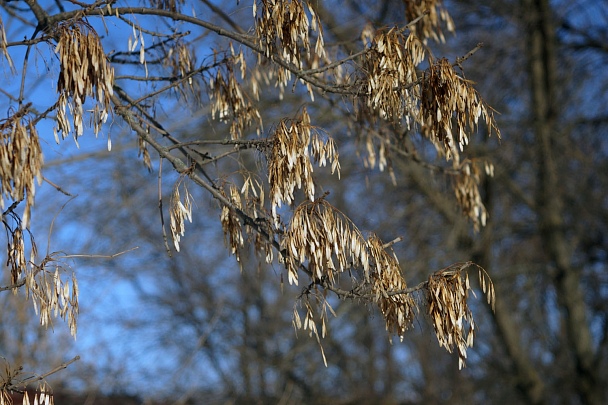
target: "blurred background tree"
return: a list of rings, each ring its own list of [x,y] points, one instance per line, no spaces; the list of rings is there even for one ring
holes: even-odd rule
[[[603,67],[608,57],[608,6],[603,2],[530,0],[450,1],[443,4],[455,24],[457,37],[432,1],[367,1],[313,2],[311,8],[321,21],[328,60],[340,60],[365,49],[361,38],[373,38],[376,28],[402,26],[426,10],[435,11],[440,31],[420,20],[414,29],[434,53],[455,62],[482,42],[484,46],[462,64],[465,76],[499,114],[495,117],[503,139],[488,138],[486,127],[472,133],[459,162],[492,162],[494,178],[480,177],[480,197],[490,216],[477,233],[450,190],[460,171],[426,139],[424,125],[392,120],[339,92],[339,86],[320,91],[313,83],[314,103],[293,77],[277,89],[271,63],[264,61],[262,72],[254,73],[256,54],[243,54],[249,70],[242,91],[247,94],[242,112],[257,108],[265,124],[259,139],[254,127],[230,126],[236,111],[216,106],[223,93],[207,99],[208,83],[221,71],[228,86],[231,69],[239,78],[239,38],[231,37],[236,53],[227,52],[229,41],[183,20],[161,22],[139,14],[108,12],[128,5],[197,17],[239,35],[254,34],[251,4],[201,2],[110,2],[86,6],[72,1],[3,1],[1,14],[8,52],[18,73],[11,77],[7,60],[3,59],[8,78],[27,76],[24,92],[9,82],[1,91],[7,110],[32,101],[31,118],[45,115],[58,119],[55,89],[47,90],[62,70],[40,9],[52,16],[81,9],[99,36],[115,72],[114,106],[138,100],[140,121],[122,120],[118,111],[100,131],[112,139],[112,151],[85,126],[79,149],[68,140],[54,146],[51,133],[55,124],[38,123],[45,162],[42,172],[48,181],[38,188],[31,229],[41,246],[56,215],[48,251],[63,251],[62,268],[76,271],[80,288],[79,340],[74,344],[58,321],[51,336],[24,314],[23,300],[3,304],[2,354],[12,364],[43,372],[80,354],[81,360],[49,378],[55,391],[84,393],[93,404],[112,393],[128,394],[148,403],[496,403],[599,404],[607,402],[608,291],[607,252],[608,74]],[[327,200],[363,230],[373,231],[383,240],[404,239],[393,246],[409,287],[428,280],[430,273],[458,261],[478,263],[489,272],[497,290],[495,313],[481,298],[469,300],[480,330],[464,370],[459,370],[457,357],[439,347],[424,306],[402,343],[388,341],[385,318],[373,302],[326,296],[337,316],[329,323],[330,334],[321,341],[328,364],[325,368],[316,339],[293,327],[292,308],[307,284],[302,273],[299,288],[291,287],[282,263],[266,264],[251,245],[237,247],[239,263],[223,249],[219,205],[191,183],[192,217],[175,253],[169,225],[170,200],[178,177],[165,160],[161,166],[151,146],[137,140],[132,124],[139,125],[161,140],[179,139],[173,154],[202,164],[196,173],[230,198],[230,182],[242,189],[245,170],[265,170],[267,150],[250,150],[247,143],[229,142],[239,130],[246,140],[264,139],[274,133],[282,117],[296,118],[305,105],[313,124],[327,131],[340,151],[341,181],[315,168],[316,198],[328,190]],[[374,68],[360,55],[334,72],[346,89]],[[25,49],[16,41],[46,37],[50,47],[43,42],[31,47],[28,68],[21,72]],[[167,242],[163,240],[158,193],[162,195]],[[257,102],[253,96],[255,79],[263,89]],[[151,172],[136,159],[138,152],[145,162],[149,152]],[[336,287],[351,289],[344,274]],[[73,253],[94,253],[104,257],[74,257]],[[429,69],[433,62],[429,58],[417,68]],[[227,111],[230,121],[217,120]],[[69,135],[78,129],[73,120]],[[307,197],[295,192],[298,202]],[[423,304],[424,294],[414,295]]]

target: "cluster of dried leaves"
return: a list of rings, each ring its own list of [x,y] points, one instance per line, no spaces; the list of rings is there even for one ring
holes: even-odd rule
[[[63,139],[71,132],[72,128],[67,116],[66,108],[68,106],[73,119],[75,141],[84,133],[83,115],[84,111],[83,106],[88,96],[96,101],[92,111],[92,122],[95,135],[99,133],[102,124],[105,123],[111,110],[110,99],[113,93],[114,70],[108,62],[99,38],[94,29],[83,20],[76,20],[62,23],[56,26],[56,34],[58,41],[55,52],[59,54],[60,66],[60,72],[57,87],[59,97],[57,115],[57,126],[54,131],[56,140],[59,144],[58,134],[60,131]],[[107,147],[111,147],[110,142]]]
[[[192,223],[192,197],[188,190],[182,177],[174,185],[170,203],[170,226],[172,237],[176,251],[180,252],[180,247],[179,245],[181,238],[185,233],[185,219]],[[184,197],[182,202],[180,191],[180,186],[183,186]]]
[[[312,125],[307,111],[304,107],[297,119],[280,121],[271,137],[272,143],[272,149],[268,156],[268,179],[270,186],[271,209],[275,224],[279,225],[279,217],[276,210],[284,204],[290,205],[295,201],[294,193],[295,189],[302,189],[310,201],[315,200],[315,187],[312,175],[313,169],[312,160],[318,161],[319,166],[325,166],[329,160],[332,174],[337,171],[339,176],[340,167],[337,149],[332,138],[326,135],[324,141],[320,130]]]
[[[435,62],[426,73],[425,81],[423,81],[420,114],[420,119],[423,134],[428,137],[436,147],[437,151],[448,159],[453,159],[455,164],[459,164],[459,154],[469,142],[469,132],[475,132],[479,124],[479,119],[483,116],[489,132],[496,128],[492,110],[483,101],[470,82],[457,74],[453,66],[447,59],[443,58]]]
[[[7,61],[8,64],[10,69],[14,72],[14,68],[12,60],[8,52],[7,47],[6,33],[5,31],[3,22],[1,18],[0,19],[0,51],[1,53]]]
[[[298,274],[301,265],[306,264],[308,272],[313,281],[318,282],[325,281],[330,284],[334,284],[339,273],[352,268],[364,268],[366,280],[369,280],[370,258],[365,238],[351,221],[327,202],[324,197],[315,201],[302,203],[296,208],[284,237],[281,242],[281,248],[286,251],[285,260],[290,284],[298,284]]]
[[[439,154],[451,161],[456,173],[454,180],[454,188],[457,199],[465,215],[472,220],[476,230],[487,221],[487,211],[479,194],[480,172],[477,167],[467,160],[461,162],[460,153],[469,142],[471,133],[477,130],[480,118],[483,118],[490,134],[494,130],[500,139],[500,133],[494,120],[492,109],[485,104],[470,82],[457,74],[452,64],[446,59],[441,59],[434,63],[427,72],[422,87],[422,96],[420,112],[420,117],[422,133],[433,143]],[[488,175],[492,175],[493,170],[485,170]]]
[[[240,192],[234,184],[230,184],[228,188],[229,194],[228,198],[231,204],[231,206],[224,205],[221,212],[220,219],[224,232],[226,245],[229,247],[231,254],[235,255],[236,259],[240,262],[239,249],[244,245],[244,241],[240,217],[235,210],[242,210],[243,207]]]
[[[68,322],[72,336],[76,336],[77,326],[77,317],[79,309],[78,298],[78,286],[74,273],[69,281],[61,278],[64,270],[60,263],[55,261],[52,256],[47,255],[40,264],[36,264],[37,249],[34,239],[28,230],[24,230],[21,220],[10,208],[2,215],[2,223],[8,236],[7,251],[7,265],[10,270],[11,288],[16,295],[19,287],[25,286],[26,299],[31,299],[36,313],[40,319],[40,324],[45,327],[52,326],[52,317],[60,317]],[[26,245],[30,247],[30,254],[26,256]],[[30,236],[27,244],[25,238],[26,234]]]
[[[418,309],[416,303],[411,294],[407,293],[407,285],[395,254],[392,250],[388,251],[386,246],[382,242],[376,235],[372,234],[368,239],[367,243],[374,265],[374,270],[371,275],[371,293],[381,312],[385,319],[386,325],[386,329],[389,334],[389,338],[394,334],[398,336],[402,342],[406,331],[412,326]]]
[[[222,194],[230,202],[230,206],[223,205],[220,218],[226,245],[240,264],[241,262],[240,253],[246,241],[253,245],[255,252],[268,263],[272,262],[274,257],[273,250],[275,230],[269,220],[269,214],[265,207],[265,186],[261,181],[252,177],[251,173],[245,173],[243,184],[240,189],[234,184],[228,184],[226,189],[222,189]],[[251,219],[247,226],[243,227],[242,214]]]
[[[305,291],[310,292],[313,286],[321,286],[326,290],[339,290],[339,275],[348,270],[350,275],[362,268],[362,279],[350,293],[361,298],[367,297],[378,305],[384,317],[389,335],[396,334],[402,340],[405,333],[412,325],[419,308],[412,295],[417,289],[408,289],[396,256],[374,233],[366,240],[352,222],[323,198],[310,202],[306,202],[297,207],[281,244],[290,284],[298,284],[298,273],[302,270],[311,276],[312,283]],[[472,347],[474,322],[467,302],[470,285],[466,269],[473,264],[469,262],[452,266],[433,274],[425,285],[419,287],[427,292],[428,313],[434,325],[440,345],[452,352],[453,347],[457,346],[461,368],[465,363],[467,347]],[[307,300],[306,309],[306,322],[302,323],[296,310],[293,324],[318,336],[314,308]],[[494,305],[494,291],[491,281],[483,269],[479,268],[480,282],[490,304]],[[323,334],[326,328],[326,312],[329,304],[323,299],[324,295],[314,294],[315,299],[321,302],[321,314],[320,318]],[[471,325],[467,335],[464,329],[464,323]]]
[[[42,179],[41,169],[43,162],[43,156],[41,151],[39,137],[35,126],[31,120],[27,118],[28,104],[6,119],[0,121],[0,207],[4,210],[4,197],[16,201],[22,201],[25,197],[26,201],[22,222],[24,227],[29,227],[30,212],[34,202],[36,182],[41,183]]]
[[[463,77],[447,59],[434,60],[424,45],[413,32],[415,24],[407,26],[413,30],[406,36],[403,29],[378,30],[374,33],[368,26],[363,32],[362,39],[370,45],[363,57],[363,78],[360,82],[362,96],[357,106],[360,122],[373,126],[376,117],[406,126],[410,130],[413,123],[419,127],[421,132],[435,147],[439,156],[452,163],[452,168],[448,173],[452,175],[456,198],[466,216],[471,219],[476,230],[487,221],[487,212],[479,193],[480,173],[469,160],[461,161],[461,155],[471,136],[477,130],[482,119],[490,134],[494,131],[500,139],[500,133],[496,125],[491,107],[487,106],[470,82]],[[365,165],[372,168],[377,164],[380,170],[384,170],[390,163],[389,154],[392,148],[398,148],[399,141],[363,128],[359,139],[366,146]],[[421,74],[416,68],[428,57],[429,68]],[[418,24],[433,18],[433,13],[418,20]]]
[[[240,84],[235,75],[235,70],[239,68],[242,81],[245,77],[246,73],[246,65],[242,50],[237,54],[231,46],[233,56],[225,61],[227,62],[217,69],[215,75],[209,79],[209,97],[211,101],[211,106],[212,118],[217,118],[223,122],[230,123],[230,133],[233,140],[242,138],[245,129],[249,127],[255,122],[257,122],[257,131],[258,135],[263,128],[261,116],[259,112],[250,101]]]
[[[189,46],[182,41],[177,41],[168,51],[163,63],[164,66],[169,68],[172,77],[181,78],[181,85],[175,87],[180,92],[185,101],[191,96],[197,101],[197,105],[200,105],[201,91],[199,81],[195,75],[197,63],[195,49]]]
[[[303,68],[302,56],[317,63],[325,56],[324,43],[322,29],[319,19],[310,4],[306,3],[307,8],[311,16],[310,22],[303,3],[299,0],[261,0],[261,8],[259,17],[257,10],[257,1],[253,1],[253,14],[256,19],[256,33],[260,46],[264,51],[266,57],[270,58],[279,54],[283,60],[294,65],[298,68]],[[318,33],[314,49],[315,58],[311,59],[310,28]],[[317,68],[313,62],[311,68]]]
[[[445,42],[445,38],[441,26],[444,24],[449,32],[453,33],[455,29],[454,23],[447,11],[443,6],[441,0],[403,0],[406,7],[406,17],[408,21],[412,21],[428,12],[428,14],[411,27],[411,32],[426,41],[428,37],[439,42]]]
[[[475,266],[470,262],[456,264],[433,274],[429,278],[426,293],[428,312],[436,333],[440,346],[444,347],[451,353],[456,346],[459,358],[459,368],[464,367],[467,356],[466,349],[473,346],[475,327],[473,316],[467,301],[469,292],[471,288],[467,269],[471,266]],[[494,310],[495,303],[495,291],[491,280],[486,272],[477,265],[480,285],[486,296],[487,301]],[[465,329],[468,324],[468,331]]]
[[[384,119],[391,121],[399,121],[403,119],[409,124],[410,116],[416,116],[417,105],[413,85],[417,82],[418,76],[416,68],[425,58],[426,49],[417,37],[411,33],[406,36],[402,30],[394,28],[387,31],[380,30],[376,32],[370,47],[364,56],[362,71],[366,74],[362,85],[362,89],[365,96],[364,101],[367,107],[376,112]]]
[[[290,65],[297,70],[306,68],[315,69],[319,67],[321,61],[329,62],[325,49],[322,26],[318,16],[311,5],[300,0],[261,0],[261,8],[258,16],[258,1],[254,0],[253,7],[253,15],[255,19],[255,32],[259,46],[263,53],[258,57],[258,65],[270,70],[260,73],[279,87],[281,100],[285,89],[292,77],[292,69],[286,69],[283,64],[267,63],[271,60],[281,59],[284,64]],[[314,101],[313,89],[310,83],[305,84],[312,100]],[[317,33],[314,48],[311,47],[312,32]],[[306,11],[310,14],[310,21]]]
[[[349,218],[339,211],[323,198],[314,201],[303,203],[297,207],[280,246],[285,253],[284,259],[290,284],[298,284],[298,272],[303,269],[312,279],[312,285],[319,285],[332,291],[339,283],[339,275],[348,270],[350,276],[361,270],[362,278],[357,284],[357,292],[368,291],[364,294],[357,293],[359,297],[367,297],[378,305],[386,321],[386,329],[391,334],[396,333],[402,340],[405,332],[412,324],[417,308],[414,300],[406,290],[407,285],[393,251],[389,252],[377,235],[371,234],[366,240]],[[306,322],[303,326],[297,317],[293,324],[298,328],[310,329],[311,333],[317,332],[310,323],[315,319],[313,307],[306,304]],[[322,329],[325,330],[327,301],[322,299]],[[325,295],[316,295],[317,300]]]
[[[284,237],[281,241],[281,246],[290,284],[298,284],[298,273],[302,271],[309,275],[312,281],[302,294],[304,298],[305,322],[301,321],[300,313],[294,308],[294,326],[298,329],[307,330],[318,339],[326,334],[328,311],[333,313],[326,299],[327,290],[350,297],[355,297],[373,302],[378,306],[385,320],[389,336],[397,335],[402,341],[407,330],[411,328],[420,309],[412,294],[418,291],[426,291],[427,313],[432,321],[440,345],[450,352],[457,348],[460,368],[465,365],[467,348],[473,346],[474,330],[474,320],[468,304],[470,285],[467,270],[474,265],[470,262],[453,265],[432,274],[427,281],[412,289],[408,288],[397,258],[389,244],[385,244],[373,233],[366,240],[350,219],[333,207],[323,198],[310,202],[304,202],[296,208]],[[494,307],[495,298],[494,287],[487,273],[478,266],[480,284],[489,304]],[[347,270],[355,287],[346,291],[340,288],[339,276]],[[358,270],[363,274],[360,281],[355,280]],[[322,334],[319,334],[317,325],[320,321]],[[317,309],[321,313],[316,317]]]
[[[481,168],[482,162],[476,161],[472,161],[467,159],[458,165],[459,171],[452,177],[453,183],[453,187],[457,201],[464,215],[471,220],[476,231],[480,230],[480,226],[485,226],[488,216],[487,209],[483,203],[479,189],[482,173]],[[485,175],[493,177],[493,165],[487,162],[483,162]]]

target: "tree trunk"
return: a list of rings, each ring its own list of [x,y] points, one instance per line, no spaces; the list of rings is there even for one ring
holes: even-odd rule
[[[531,405],[537,405],[546,404],[545,386],[534,364],[530,358],[522,343],[519,333],[521,329],[517,324],[508,305],[503,304],[499,293],[496,300],[495,310],[492,314],[499,338],[512,364],[516,386],[527,403]],[[491,271],[492,243],[495,242],[493,235],[493,221],[492,216],[481,232],[481,239],[472,260],[483,267]],[[485,195],[484,203],[490,212],[492,212],[492,181],[487,179],[484,181]]]
[[[554,143],[552,137],[558,136],[556,129],[556,87],[557,83],[556,62],[556,44],[551,9],[548,0],[523,0],[527,29],[527,44],[530,88],[532,99],[533,128],[536,141],[537,173],[537,211],[542,244],[551,265],[555,269],[554,280],[559,302],[562,309],[564,326],[567,332],[569,346],[577,368],[576,379],[576,388],[582,402],[589,404],[599,404],[601,400],[595,376],[593,347],[583,297],[579,272],[572,267],[571,260],[572,247],[566,237],[563,219],[563,196],[561,195],[557,167],[554,157]]]

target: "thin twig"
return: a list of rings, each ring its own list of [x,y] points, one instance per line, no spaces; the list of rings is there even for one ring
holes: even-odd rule
[[[61,364],[48,372],[38,376],[34,376],[27,378],[16,384],[13,385],[17,386],[22,385],[27,385],[43,380],[49,376],[58,372],[66,368],[71,364],[79,360],[80,360],[80,356],[78,355],[66,362]]]
[[[76,196],[72,196],[69,200],[64,203],[61,207],[55,214],[53,218],[49,227],[48,238],[47,247],[47,251],[46,256],[49,257],[50,253],[50,249],[51,237],[55,221],[59,215],[67,205],[69,203],[74,199],[76,198]]]
[[[466,54],[464,56],[460,57],[457,58],[454,64],[454,66],[459,66],[460,68],[461,63],[468,59],[469,58],[480,49],[483,47],[483,43],[481,42],[476,45],[476,47],[471,50]]]
[[[404,237],[400,236],[391,241],[386,243],[382,246],[384,248],[382,249],[387,249],[397,243],[401,242],[404,239],[402,238]]]
[[[117,257],[135,250],[139,248],[140,247],[136,246],[121,252],[113,254],[108,255],[94,254],[71,254],[58,257],[62,259],[67,258],[94,258],[109,259],[113,259]]]
[[[48,179],[47,177],[43,176],[43,180],[47,183],[53,187],[58,191],[67,196],[71,197],[75,197],[76,196],[66,191],[61,187]]]

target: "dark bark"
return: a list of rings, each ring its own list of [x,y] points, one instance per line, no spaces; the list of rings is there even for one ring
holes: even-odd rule
[[[557,63],[555,33],[549,0],[523,0],[524,9],[526,14],[529,79],[532,103],[533,128],[536,141],[537,173],[537,206],[538,224],[543,247],[551,266],[554,270],[553,277],[568,339],[568,344],[576,365],[576,390],[582,402],[589,404],[599,404],[601,400],[599,392],[593,363],[594,355],[593,345],[584,302],[579,271],[572,266],[571,254],[573,247],[567,238],[564,221],[564,204],[555,157],[555,137],[559,136],[556,125]]]

